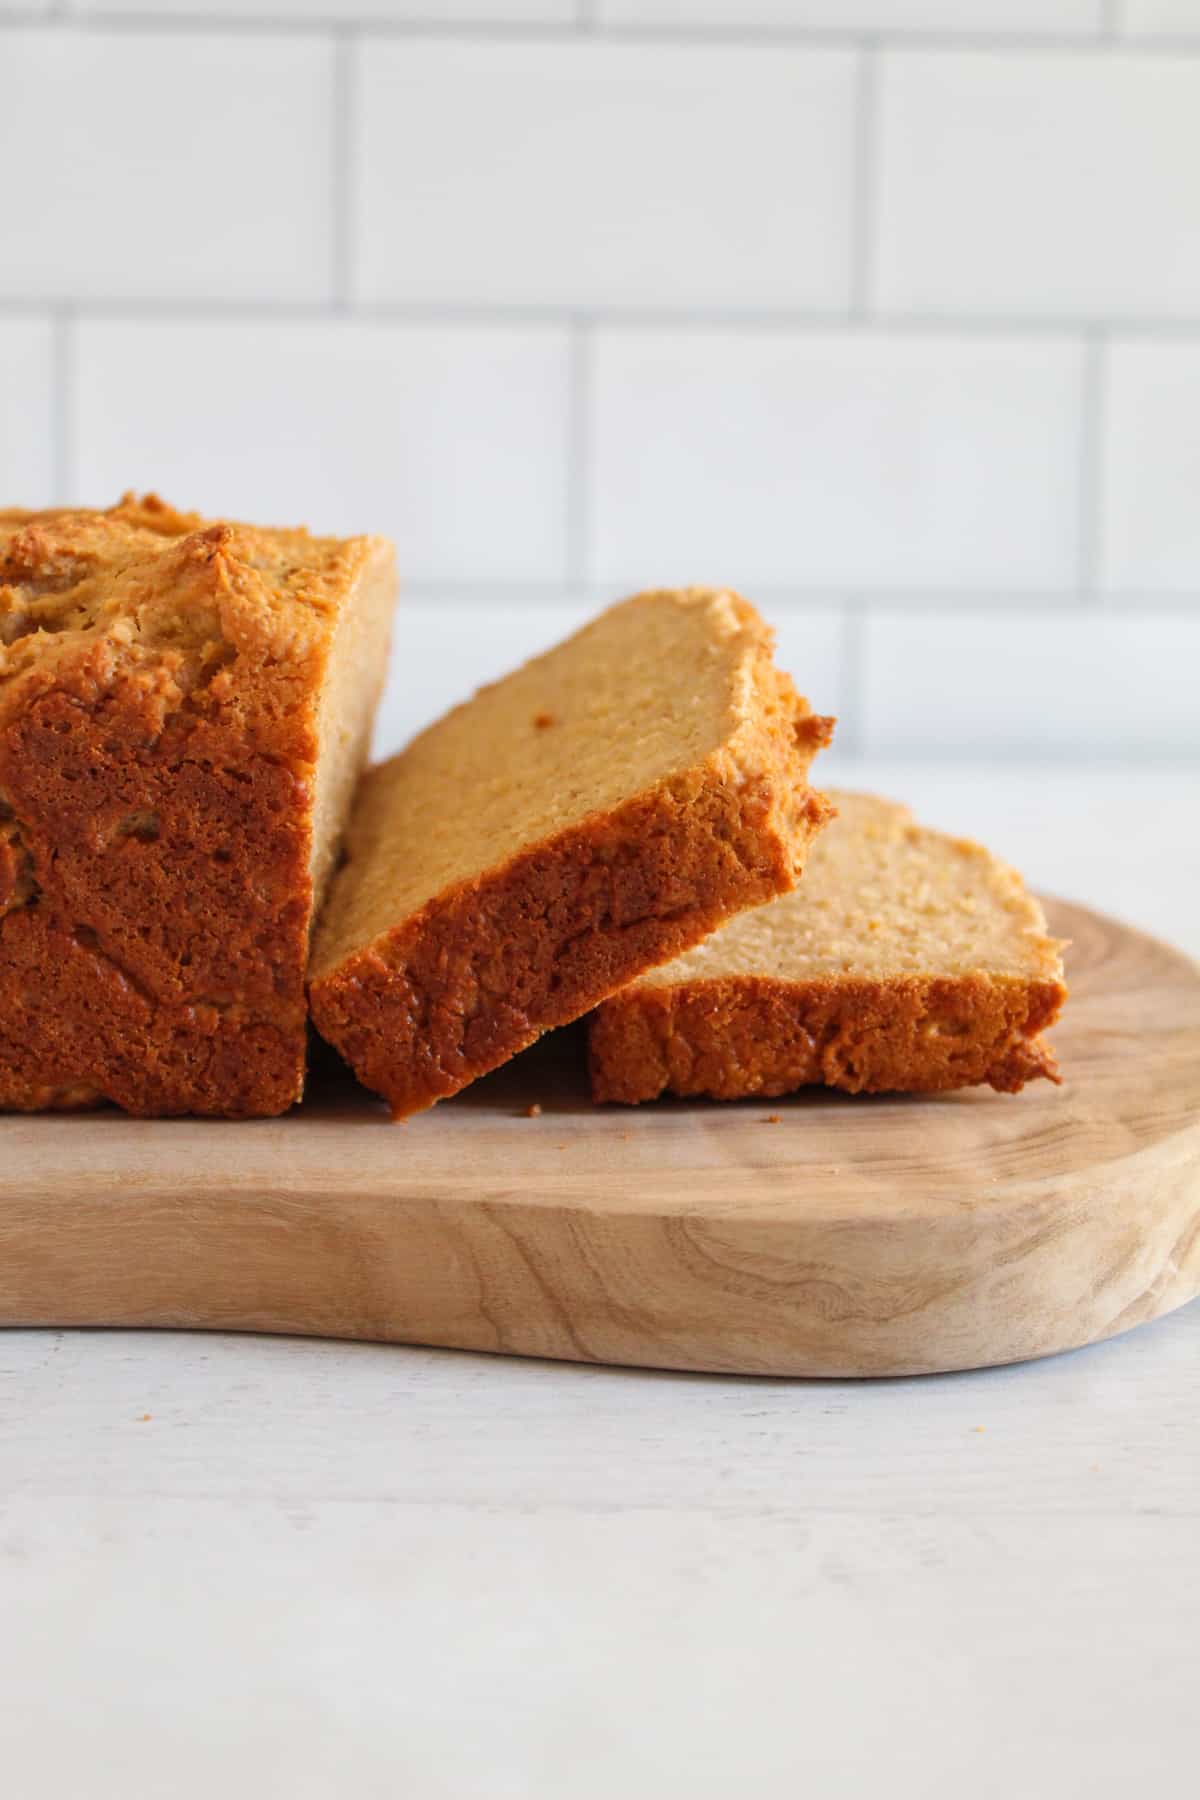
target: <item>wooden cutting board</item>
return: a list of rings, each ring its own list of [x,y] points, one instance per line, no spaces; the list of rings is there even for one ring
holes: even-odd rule
[[[814,1090],[783,1101],[593,1109],[586,1096],[580,1033],[561,1033],[453,1101],[398,1127],[372,1099],[338,1079],[319,1082],[303,1111],[270,1123],[140,1122],[116,1114],[0,1119],[0,1324],[205,1327],[360,1337],[583,1360],[780,1375],[885,1375],[965,1368],[1038,1356],[1095,1341],[1161,1315],[1200,1293],[1200,970],[1168,947],[1078,907],[1050,903],[1051,929],[1074,940],[1067,961],[1073,996],[1054,1038],[1067,1078],[1060,1090],[1039,1082],[1016,1098],[979,1090],[938,1098],[851,1098]]]

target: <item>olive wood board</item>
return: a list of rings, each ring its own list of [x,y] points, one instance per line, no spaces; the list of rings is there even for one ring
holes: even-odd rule
[[[594,1108],[587,1097],[581,1029],[555,1035],[490,1078],[402,1126],[342,1076],[319,1074],[302,1109],[274,1122],[137,1121],[113,1112],[0,1119],[0,1324],[198,1328],[328,1335],[676,1369],[802,1376],[879,1376],[962,1369],[1046,1355],[1107,1337],[1170,1311],[1200,1293],[1200,969],[1171,948],[1078,906],[1048,902],[1052,929],[1069,939],[1070,1002],[1054,1036],[1065,1084],[1035,1083],[1017,1097],[976,1089],[939,1097],[850,1097],[815,1089],[781,1100]]]

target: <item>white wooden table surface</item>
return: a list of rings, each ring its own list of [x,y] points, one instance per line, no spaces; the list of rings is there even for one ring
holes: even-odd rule
[[[297,1800],[530,1796],[566,1800],[824,1796],[1061,1800],[1192,1789],[1200,1742],[1200,1304],[1126,1339],[1034,1366],[919,1381],[811,1384],[575,1368],[420,1350],[231,1337],[47,1332],[0,1333],[0,1792],[14,1800],[191,1800],[216,1793]],[[1103,906],[1200,952],[1197,774],[1037,774],[892,769],[863,779],[914,800],[929,820],[983,835],[1041,886]]]

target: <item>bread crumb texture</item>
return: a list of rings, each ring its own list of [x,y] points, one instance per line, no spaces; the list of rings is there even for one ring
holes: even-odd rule
[[[400,1117],[429,1105],[504,1061],[550,1027],[569,1022],[644,970],[681,952],[738,910],[791,889],[828,806],[808,785],[809,763],[832,729],[772,664],[772,635],[749,603],[726,591],[694,589],[646,593],[609,609],[575,636],[473,697],[364,779],[350,824],[347,863],[337,877],[315,943],[309,996],[315,1025]]]
[[[589,1024],[589,1048],[593,1093],[597,1100],[639,1102],[668,1092],[725,1099],[781,1095],[804,1085],[822,1084],[854,1092],[945,1090],[981,1083],[1012,1092],[1034,1077],[1058,1078],[1053,1055],[1039,1034],[1057,1017],[1066,998],[1059,944],[1047,936],[1044,915],[1016,873],[978,845],[921,828],[904,808],[867,795],[832,794],[838,815],[814,848],[797,892],[739,917],[686,954],[647,975],[599,1008]]]
[[[177,512],[157,499],[127,497],[109,510],[0,511],[0,1108],[80,1107],[107,1098],[136,1113],[275,1114],[300,1096],[305,1054],[304,966],[315,901],[327,874],[365,751],[395,587],[391,547],[382,539],[321,540],[302,530],[262,530]]]

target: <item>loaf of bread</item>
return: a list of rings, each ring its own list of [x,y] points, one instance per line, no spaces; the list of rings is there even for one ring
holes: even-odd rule
[[[812,1083],[858,1092],[946,1090],[979,1083],[1012,1092],[1039,1075],[1057,1080],[1055,1059],[1038,1034],[1056,1018],[1066,997],[1058,944],[1047,936],[1044,915],[1017,875],[977,845],[920,828],[906,809],[866,795],[830,794],[839,814],[815,846],[797,892],[736,919],[687,954],[643,977],[599,1008],[588,1024],[592,1090],[598,1101],[641,1102],[667,1092],[727,1099],[780,1095]]]
[[[383,675],[395,584],[392,546],[380,538],[337,540],[205,520],[130,496],[108,511],[0,512],[0,1108],[70,1108],[108,1099],[137,1114],[275,1115],[302,1093],[306,1042],[304,977],[310,933],[364,758]]]
[[[337,877],[314,944],[309,1001],[316,1027],[401,1117],[453,1094],[554,1027],[577,1017],[644,970],[681,952],[736,911],[791,889],[828,807],[807,785],[809,762],[832,731],[771,662],[772,637],[750,604],[726,591],[647,593],[610,609],[576,635],[453,711],[364,779],[348,834],[348,861]]]

